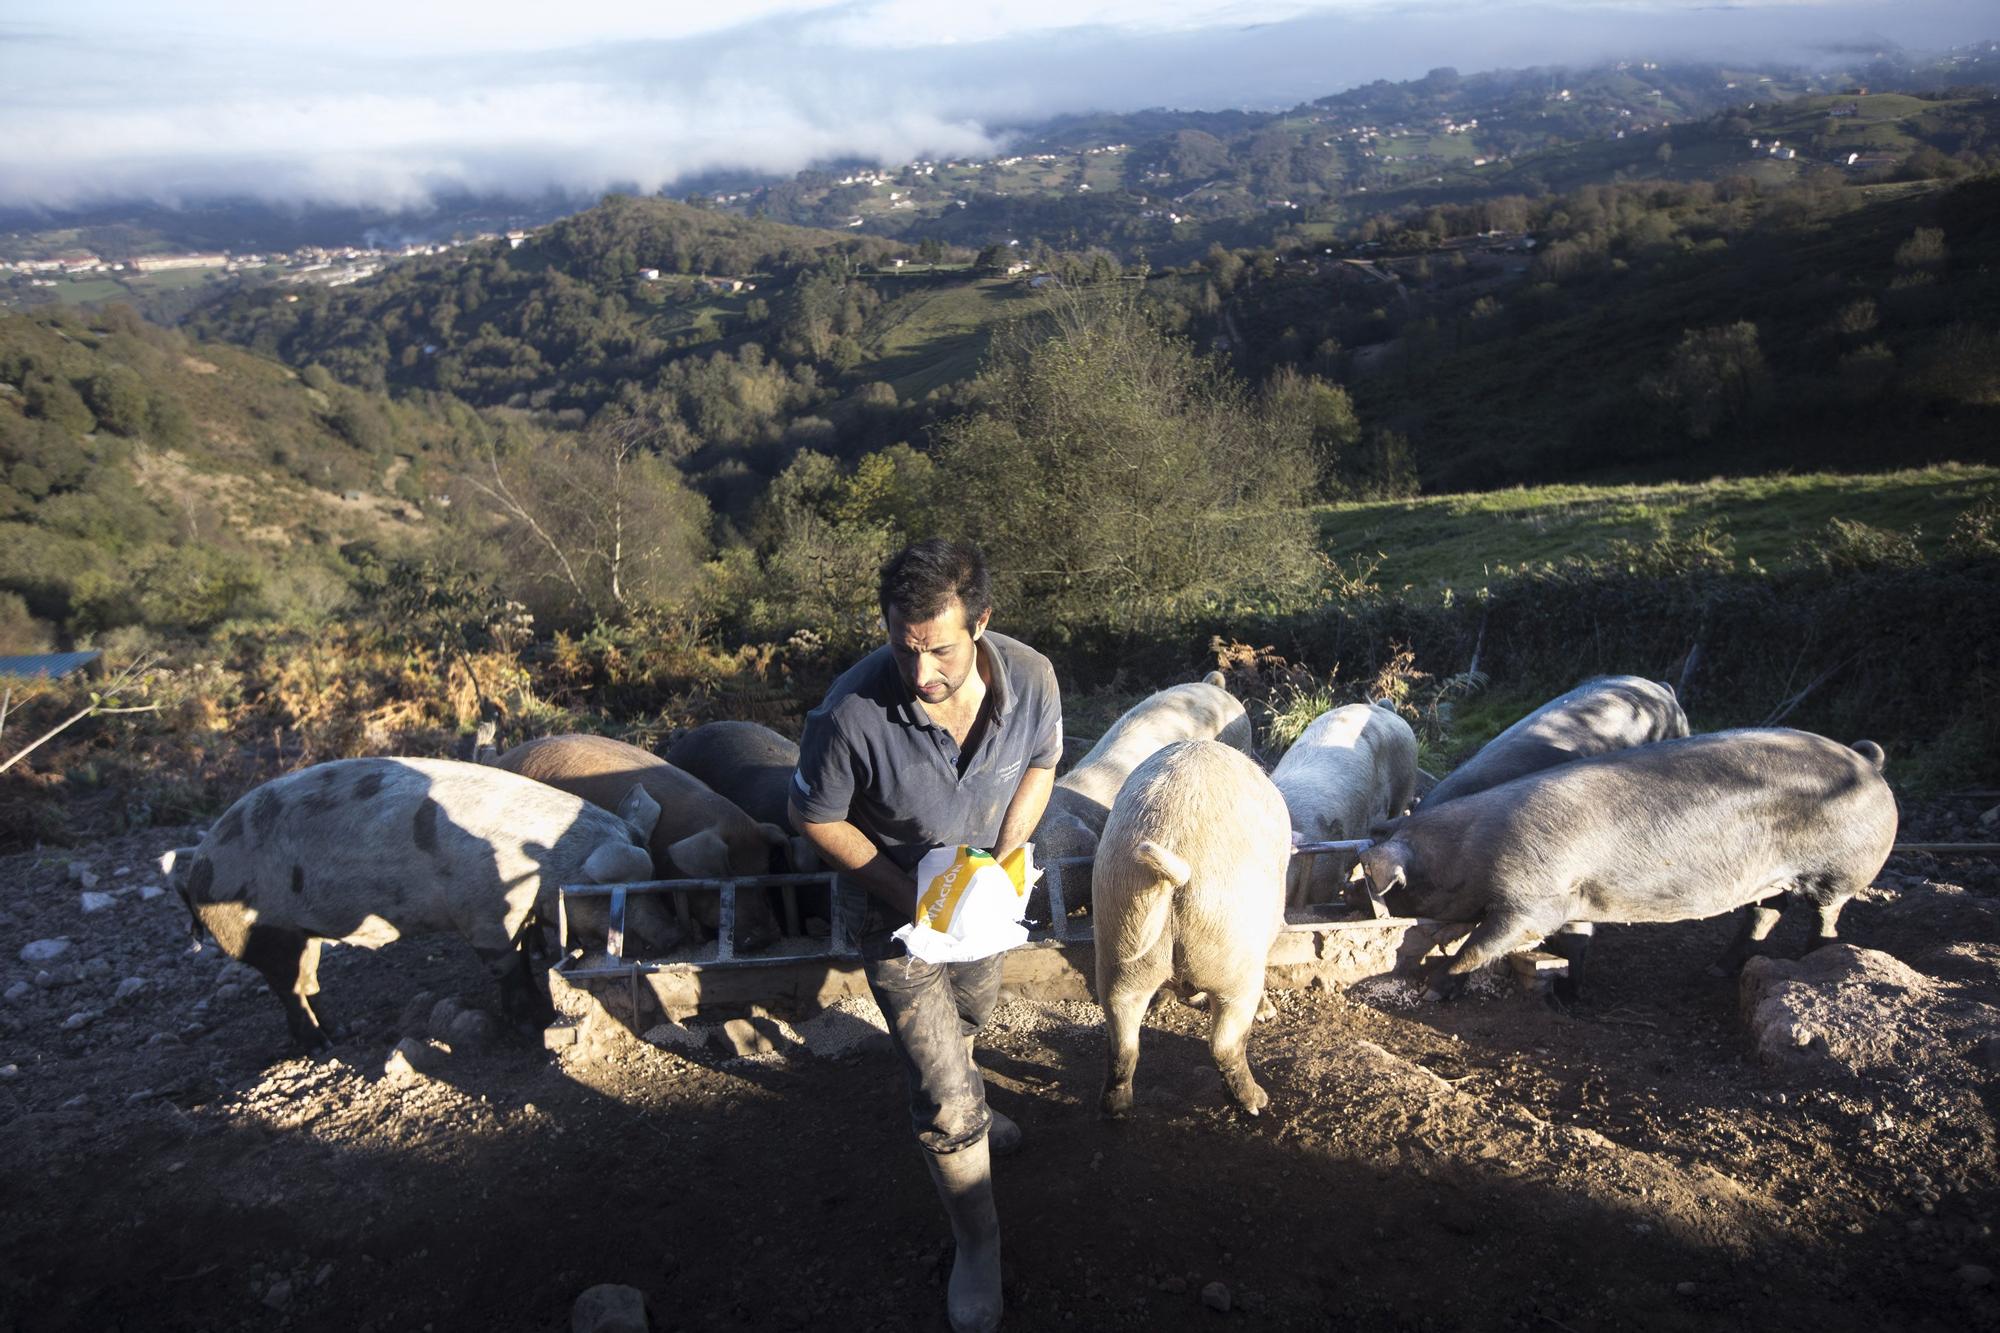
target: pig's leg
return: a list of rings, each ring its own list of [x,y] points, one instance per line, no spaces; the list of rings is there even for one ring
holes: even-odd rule
[[[1720,959],[1709,968],[1710,975],[1721,978],[1737,975],[1751,954],[1761,951],[1757,948],[1765,942],[1780,920],[1780,907],[1769,901],[1750,903],[1736,937]]]
[[[261,973],[283,1009],[292,1040],[308,1053],[326,1050],[331,1044],[319,1022],[308,997],[318,992],[316,973],[320,942],[301,931],[257,924],[250,927],[241,960]]]
[[[1252,990],[1213,995],[1212,1000],[1211,1053],[1232,1097],[1244,1112],[1255,1117],[1269,1102],[1269,1096],[1254,1079],[1247,1061],[1247,1037],[1264,998],[1260,975]]]
[[[1551,919],[1542,919],[1531,913],[1496,904],[1488,909],[1486,914],[1465,939],[1456,955],[1433,963],[1427,977],[1426,999],[1436,1002],[1452,998],[1462,989],[1467,975],[1490,962],[1540,942],[1563,924],[1564,918],[1558,914]]]
[[[1589,922],[1567,922],[1547,942],[1548,949],[1568,963],[1567,975],[1556,979],[1552,988],[1553,997],[1561,1004],[1567,1006],[1575,1003],[1579,994],[1584,966],[1594,935],[1594,924]]]
[[[1814,901],[1817,914],[1817,927],[1815,937],[1809,948],[1818,948],[1838,941],[1837,924],[1841,912],[1857,890],[1847,886],[1841,886],[1832,890],[1828,897]]]
[[[531,922],[509,946],[502,947],[489,944],[473,946],[484,966],[498,981],[502,1016],[508,1023],[521,1032],[547,1027],[555,1018],[554,1008],[547,996],[535,986],[529,955],[530,932],[538,928]]]
[[[1153,998],[1172,971],[1172,936],[1169,930],[1151,951],[1134,960],[1111,963],[1111,976],[1103,1000],[1107,1020],[1108,1054],[1107,1077],[1100,1104],[1101,1114],[1108,1118],[1120,1118],[1130,1112],[1133,1101],[1133,1083],[1138,1060],[1140,1027]]]

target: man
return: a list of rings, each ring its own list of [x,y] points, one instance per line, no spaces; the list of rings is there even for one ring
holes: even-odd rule
[[[1002,957],[938,966],[913,958],[888,931],[913,919],[919,890],[912,872],[931,847],[968,845],[1004,855],[1028,839],[1046,807],[1061,749],[1060,701],[1052,667],[1039,652],[987,629],[991,611],[987,569],[978,547],[932,539],[899,552],[881,570],[879,595],[888,641],[842,675],[807,721],[790,801],[793,824],[878,904],[886,924],[860,935],[865,972],[906,1070],[914,1127],[951,1225],[957,1251],[947,1293],[951,1324],[959,1333],[996,1328],[1001,1314],[1000,1247],[989,1156],[1019,1142],[1019,1129],[986,1105],[983,1080],[972,1060],[972,1043],[998,998]],[[851,898],[835,905],[852,921],[866,904]]]

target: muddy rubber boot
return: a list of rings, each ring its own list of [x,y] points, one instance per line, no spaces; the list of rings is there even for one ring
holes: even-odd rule
[[[990,1122],[987,1141],[991,1156],[1003,1158],[1012,1155],[1022,1146],[1023,1133],[1018,1124],[988,1103]],[[977,1065],[973,1055],[975,1035],[966,1035],[965,1040],[967,1057],[977,1073]]]
[[[923,1153],[950,1223],[956,1251],[948,1285],[948,1313],[953,1333],[992,1333],[1000,1324],[1002,1309],[1000,1230],[993,1193],[991,1159],[985,1138],[952,1154]]]

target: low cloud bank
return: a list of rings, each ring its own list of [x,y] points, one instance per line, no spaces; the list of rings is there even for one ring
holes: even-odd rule
[[[1145,29],[1110,24],[1020,32],[959,43],[884,29],[871,46],[865,5],[834,23],[782,14],[684,38],[416,57],[165,37],[92,40],[49,29],[0,31],[0,207],[64,207],[128,198],[174,203],[231,195],[276,203],[419,207],[442,194],[590,194],[615,185],[650,191],[713,170],[788,173],[817,160],[850,157],[896,163],[918,157],[993,153],[1005,137],[994,128],[1067,112],[1148,107],[1281,107],[1377,78],[1402,79],[1446,63],[1465,71],[1627,56],[1849,61],[1881,40],[1918,48],[1976,39],[1992,20],[1979,4],[1817,4],[1808,2],[1696,9],[1681,4],[1379,5],[1301,15],[1270,24]]]

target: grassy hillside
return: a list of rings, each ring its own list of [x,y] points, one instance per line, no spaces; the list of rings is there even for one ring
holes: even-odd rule
[[[1605,560],[1619,543],[1646,544],[1665,529],[1685,534],[1706,525],[1728,535],[1736,557],[1774,571],[1799,565],[1801,545],[1821,539],[1832,518],[1915,534],[1920,550],[1941,550],[1952,517],[1982,500],[2000,498],[2000,468],[1952,465],[1868,475],[1807,474],[1644,486],[1559,485],[1327,506],[1318,511],[1324,551],[1346,569],[1376,565],[1376,580],[1388,588],[1476,590],[1501,573],[1573,559]]]
[[[230,617],[330,606],[344,597],[354,571],[345,550],[356,541],[387,552],[406,545],[427,526],[426,501],[446,487],[469,413],[418,399],[396,404],[319,378],[316,385],[280,364],[233,347],[197,343],[114,308],[103,313],[0,314],[0,639],[2,652],[44,647],[56,631],[104,631],[129,623],[198,630]]]

